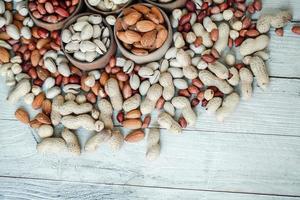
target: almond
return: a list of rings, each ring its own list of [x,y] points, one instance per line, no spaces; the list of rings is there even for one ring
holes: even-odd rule
[[[4,63],[5,63],[9,62],[10,58],[10,54],[9,53],[5,48],[1,47],[0,48],[0,61]]]
[[[125,137],[125,141],[132,143],[138,142],[144,139],[145,135],[145,133],[141,130],[134,130]]]
[[[153,21],[147,20],[142,20],[138,22],[137,21],[136,26],[137,30],[141,32],[148,32],[154,30],[156,26],[155,23],[151,22]]]
[[[124,16],[129,14],[133,12],[136,12],[136,10],[130,7],[126,7],[128,8],[123,9],[123,11],[122,11]]]
[[[16,119],[25,124],[29,124],[30,120],[28,112],[21,108],[20,108],[16,110],[15,115]]]
[[[39,121],[40,123],[45,124],[51,124],[51,120],[50,119],[47,115],[43,113],[40,113],[36,115],[35,119]]]
[[[141,128],[142,124],[141,120],[139,119],[128,119],[124,121],[123,122],[122,124],[124,128],[133,129],[137,129]]]
[[[158,31],[162,29],[166,29],[163,25],[159,24],[157,25],[156,26],[156,30]]]
[[[133,119],[140,118],[141,117],[141,113],[140,110],[136,109],[131,111],[127,113],[126,112],[125,118],[128,119]]]
[[[40,79],[44,81],[46,79],[51,75],[49,71],[48,70],[38,66],[39,67],[36,67],[37,74],[39,78]]]
[[[132,43],[137,42],[141,40],[141,36],[140,34],[136,32],[131,30],[127,30],[126,32],[125,30],[125,35],[127,40],[128,40],[130,44],[134,44]]]
[[[35,119],[31,121],[30,122],[29,124],[31,128],[39,128],[42,124],[42,123]]]
[[[158,18],[160,24],[164,23],[164,18],[162,14],[158,8],[154,6],[151,8],[151,12]]]
[[[5,32],[1,32],[0,35],[0,39],[3,40],[9,40],[10,38],[10,36]]]
[[[117,32],[117,37],[123,42],[129,44],[133,44],[131,43],[130,42],[130,41],[126,36],[125,32],[121,31]]]
[[[124,43],[123,41],[123,45],[127,50],[131,50],[132,49],[132,45],[130,44]]]
[[[46,93],[42,92],[38,94],[35,98],[32,104],[32,108],[36,110],[41,108],[43,103],[45,99],[45,94]]]
[[[156,38],[155,45],[156,48],[160,48],[164,43],[166,40],[168,36],[168,32],[165,28],[160,30],[159,30]]]
[[[121,20],[121,25],[123,30],[127,30],[129,26],[128,24],[123,21],[125,20]]]
[[[142,16],[142,14],[136,11],[132,12],[131,12],[123,17],[123,21],[128,25],[132,25],[136,24],[139,19],[140,21],[140,19]]]
[[[133,43],[133,46],[137,48],[143,48],[142,44],[140,43],[142,42],[137,42]]]
[[[140,12],[145,15],[150,12],[150,9],[147,7],[141,4],[136,4],[132,6],[134,9]]]
[[[149,13],[145,15],[147,19],[148,19],[155,23],[155,24],[159,24],[160,23],[158,18],[155,14],[151,13]]]
[[[42,109],[43,113],[47,114],[45,115],[50,115],[52,110],[52,104],[50,100],[47,99],[43,101],[42,105]]]
[[[115,28],[118,32],[119,31],[123,30],[122,24],[122,20],[119,18],[118,18],[115,23]]]
[[[144,48],[151,48],[154,44],[156,39],[157,31],[155,30],[151,31],[150,31],[144,34],[141,39],[141,43]]]
[[[32,66],[36,67],[39,63],[41,56],[39,52],[39,50],[33,50],[31,54],[31,62]]]
[[[136,25],[131,25],[133,26],[128,26],[127,29],[130,30],[135,31],[136,33],[137,30]]]
[[[144,55],[148,55],[149,52],[147,50],[138,48],[132,48],[131,51],[133,54],[143,56]]]

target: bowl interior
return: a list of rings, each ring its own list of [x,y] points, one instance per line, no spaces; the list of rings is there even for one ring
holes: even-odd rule
[[[68,20],[72,18],[79,12],[83,5],[83,0],[79,0],[78,4],[75,10],[70,15],[70,16],[56,23],[49,23],[39,19],[35,18],[32,14],[30,10],[29,9],[29,14],[30,16],[38,26],[42,26],[40,27],[47,29],[51,31],[61,29]],[[27,0],[27,7],[29,3],[29,0]]]
[[[164,47],[164,46],[167,42],[168,38],[171,37],[172,39],[172,28],[168,17],[164,11],[160,8],[157,5],[158,9],[159,9],[163,16],[165,21],[164,20],[164,25],[165,25],[168,32],[168,37],[162,46],[154,51],[148,54],[143,56],[138,56],[141,57],[150,57],[154,55],[156,54],[154,53],[160,50],[160,49]],[[117,31],[115,27],[114,28],[114,34],[116,42],[118,46],[121,50],[126,51],[126,55],[127,54],[134,57],[139,55],[136,55],[127,50],[119,40],[117,36],[116,37],[116,33]],[[144,5],[148,7],[153,7],[154,5],[146,3],[138,3]],[[117,18],[117,19],[121,19],[119,18],[123,17],[123,12],[121,12]],[[130,5],[129,7],[131,7]]]
[[[112,45],[114,42],[113,32],[110,26],[106,21],[104,17],[99,14],[91,13],[82,13],[78,15],[69,20],[64,26],[62,30],[62,31],[66,29],[71,25],[80,17],[90,15],[100,15],[102,18],[103,22],[108,29],[110,33],[110,47],[105,54],[104,54],[97,58],[92,62],[84,62],[77,59],[73,57],[74,56],[70,54],[72,53],[67,53],[65,49],[65,42],[64,44],[61,40],[61,44],[63,51],[68,58],[82,64],[91,64],[89,65],[97,64],[98,60],[99,60],[107,54],[108,54],[109,50],[113,45]]]
[[[87,7],[91,10],[97,13],[99,13],[105,15],[117,14],[121,12],[123,9],[124,8],[128,6],[130,3],[131,5],[132,0],[128,0],[128,2],[124,4],[119,8],[115,10],[109,11],[105,11],[101,10],[94,6],[91,6],[88,2],[88,0],[84,0]]]

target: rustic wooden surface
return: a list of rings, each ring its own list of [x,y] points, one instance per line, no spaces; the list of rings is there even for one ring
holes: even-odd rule
[[[8,90],[4,85],[4,79],[0,81],[0,199],[151,199],[225,199],[244,200],[248,199],[267,200],[273,200],[300,199],[300,55],[300,37],[292,34],[289,26],[285,28],[285,36],[281,38],[271,32],[271,43],[269,47],[271,54],[271,58],[268,64],[271,76],[271,85],[267,91],[263,92],[255,87],[253,100],[246,102],[242,102],[233,116],[222,124],[218,123],[213,116],[209,116],[201,109],[197,110],[199,117],[195,127],[190,127],[179,136],[171,135],[162,129],[162,150],[160,158],[154,162],[148,162],[145,158],[145,141],[138,144],[125,145],[120,153],[112,153],[105,145],[93,154],[84,154],[78,158],[66,156],[43,156],[36,153],[35,146],[34,131],[16,121],[14,117],[15,108],[24,104],[10,105],[5,100]],[[268,11],[272,8],[290,8],[294,13],[294,23],[300,22],[300,4],[298,0],[264,0],[265,10]],[[91,134],[80,130],[79,134],[82,144]]]

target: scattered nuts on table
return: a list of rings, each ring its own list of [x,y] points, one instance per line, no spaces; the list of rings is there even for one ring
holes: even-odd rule
[[[104,55],[111,45],[109,29],[101,16],[97,14],[75,16],[76,21],[62,31],[49,31],[35,25],[29,14],[25,1],[18,1],[15,6],[11,1],[0,0],[0,73],[5,79],[5,84],[11,88],[7,98],[8,102],[13,104],[23,99],[31,108],[39,113],[31,119],[28,111],[19,107],[15,113],[16,119],[36,130],[41,140],[37,146],[38,153],[68,153],[72,155],[80,155],[80,143],[74,131],[80,128],[95,132],[83,147],[84,151],[91,152],[103,147],[101,143],[108,143],[111,150],[118,151],[126,143],[137,143],[147,138],[146,157],[150,161],[158,158],[161,147],[159,129],[152,127],[157,125],[171,133],[178,134],[182,133],[182,129],[197,123],[197,113],[195,107],[203,107],[208,114],[215,115],[218,121],[222,122],[231,116],[241,100],[248,100],[253,96],[254,78],[261,89],[266,90],[270,81],[266,62],[270,57],[267,48],[271,39],[267,34],[272,26],[279,37],[284,35],[284,28],[293,17],[288,11],[261,15],[255,23],[251,19],[251,15],[263,9],[261,0],[256,0],[252,2],[215,0],[211,1],[187,0],[185,8],[173,9],[170,19],[172,26],[177,31],[172,35],[173,45],[167,51],[162,59],[140,65],[118,54],[112,56],[104,69],[97,69],[90,71],[83,71],[71,64],[62,50],[61,43],[65,51],[81,62],[92,62]],[[165,20],[159,8],[142,4],[136,4],[123,9],[123,16],[117,19],[112,15],[104,17],[108,24],[114,26],[117,37],[126,49],[136,55],[147,55],[161,47],[168,36]],[[55,0],[30,0],[27,7],[34,17],[49,23],[56,23],[70,16],[79,4],[78,0],[59,1]],[[129,1],[89,0],[90,5],[104,11],[114,11]],[[52,136],[57,125],[65,126],[60,136]],[[295,34],[300,34],[299,25],[294,25],[291,30]],[[117,125],[130,130],[125,136]],[[157,0],[162,3],[171,2],[168,0]]]

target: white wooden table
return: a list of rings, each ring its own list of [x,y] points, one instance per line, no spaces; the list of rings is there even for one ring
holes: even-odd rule
[[[255,87],[253,100],[246,102],[242,102],[233,116],[223,124],[217,123],[214,117],[209,116],[199,109],[199,118],[196,126],[184,131],[183,135],[175,136],[167,133],[163,129],[161,134],[162,150],[160,158],[154,162],[145,161],[145,143],[125,145],[120,153],[112,153],[106,147],[101,148],[94,154],[84,154],[77,158],[63,156],[42,156],[37,154],[35,148],[36,142],[32,135],[32,130],[16,121],[14,117],[14,110],[22,104],[13,106],[8,104],[5,99],[8,91],[4,85],[4,79],[0,83],[0,199],[123,199],[242,199],[273,200],[300,199],[300,37],[292,34],[288,25],[285,30],[285,36],[281,38],[276,36],[272,30],[270,47],[271,57],[269,64],[271,79],[271,85],[267,91],[263,92]],[[294,11],[294,23],[300,20],[300,0],[264,0],[264,8],[289,8]],[[81,143],[84,143],[89,133],[80,132]]]

